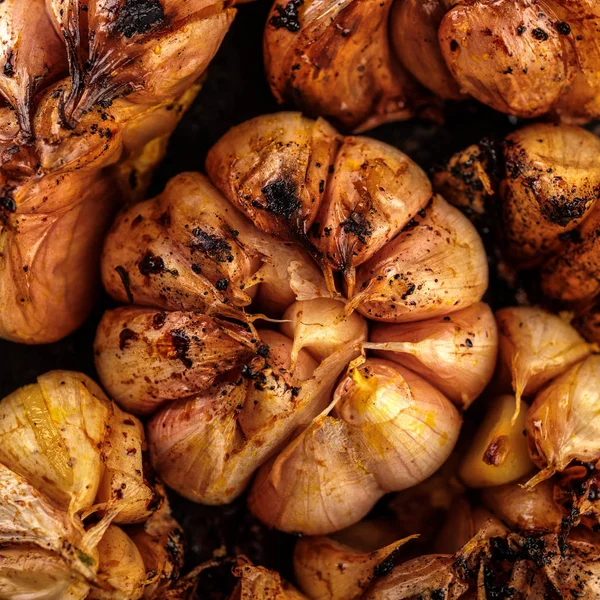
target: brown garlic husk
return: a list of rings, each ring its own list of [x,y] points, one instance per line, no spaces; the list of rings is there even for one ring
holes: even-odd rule
[[[322,360],[344,346],[367,340],[368,328],[366,320],[359,313],[354,313],[340,320],[344,312],[344,303],[336,300],[325,298],[311,300],[294,302],[286,311],[283,316],[283,321],[280,327],[281,331],[293,341],[291,360],[294,365],[299,351],[303,348],[311,354],[317,360]]]
[[[599,422],[597,407],[600,400],[600,355],[594,354],[573,366],[551,382],[539,392],[527,413],[527,433],[532,460],[542,470],[526,484],[531,487],[559,472],[563,471],[574,459],[583,462],[594,462],[600,459],[600,449],[598,432]]]
[[[239,325],[189,311],[162,311],[148,308],[132,307],[122,307],[105,313],[97,330],[95,344],[96,367],[103,384],[109,392],[126,410],[143,415],[155,412],[162,404],[195,394],[210,387],[217,377],[252,357],[256,350],[256,343],[252,343],[252,334]]]
[[[386,0],[374,5],[367,0],[333,2],[325,0],[298,7],[296,19],[283,20],[285,4],[277,0],[273,5],[265,30],[264,43],[265,66],[271,89],[278,100],[293,98],[303,110],[310,114],[329,115],[346,129],[365,130],[388,121],[408,118],[414,114],[416,106],[424,100],[425,94],[400,64],[392,53],[388,37],[389,12],[394,2]],[[323,61],[324,52],[328,61]]]
[[[401,0],[394,2],[390,17],[390,39],[397,57],[416,79],[425,87],[444,99],[461,99],[465,97],[449,70],[444,60],[438,40],[438,30],[441,22],[448,8],[447,0]]]
[[[574,327],[580,332],[587,341],[595,344],[600,345],[600,302],[587,308],[578,315],[573,322]]]
[[[554,500],[553,483],[549,481],[542,482],[531,489],[526,489],[523,484],[527,483],[527,478],[523,478],[518,481],[494,487],[485,488],[481,493],[481,501],[486,506],[512,530],[529,534],[553,532],[558,533],[563,525],[563,518],[566,514]]]
[[[561,248],[565,237],[587,219],[596,202],[600,180],[600,168],[595,160],[600,150],[600,141],[595,135],[578,127],[538,123],[518,130],[507,136],[504,146],[504,155],[506,174],[500,186],[505,233],[510,257],[521,262],[536,262],[544,256]]]
[[[379,359],[368,359],[362,364],[352,363],[346,376],[340,381],[333,397],[332,413],[325,411],[273,459],[259,470],[249,495],[249,508],[261,521],[284,531],[320,535],[336,531],[359,521],[386,492],[401,490],[420,483],[440,467],[451,453],[459,433],[461,422],[458,412],[445,396],[416,374],[393,363]]]
[[[424,377],[441,391],[460,408],[465,409],[479,396],[491,379],[495,369],[498,341],[496,323],[490,307],[483,303],[477,303],[452,314],[410,323],[388,324],[375,324],[372,328],[369,343],[362,345],[367,349],[375,350],[377,355],[405,366]]]
[[[536,307],[510,307],[498,310],[495,316],[498,324],[500,361],[511,374],[513,389],[516,395],[517,410],[522,396],[534,396],[546,383],[589,355],[593,347],[583,339],[572,326],[558,316]]]
[[[453,502],[449,509],[447,518],[434,543],[434,551],[444,554],[454,554],[470,540],[477,535],[488,537],[502,536],[509,532],[506,526],[485,507],[478,505],[473,505],[463,496],[458,496]]]
[[[292,341],[278,332],[264,331],[265,338],[271,341],[266,359],[261,356],[218,380],[209,388],[189,398],[170,403],[158,412],[148,424],[148,433],[150,456],[154,467],[168,485],[189,499],[208,504],[218,504],[230,502],[244,490],[255,470],[279,449],[288,437],[296,428],[305,426],[327,406],[337,379],[350,360],[359,352],[353,348],[345,348],[334,354],[317,366],[316,361],[304,350],[299,352],[294,373],[290,372]]]
[[[462,92],[468,94],[499,111],[527,118],[549,112],[566,90],[574,75],[575,57],[569,41],[557,30],[550,11],[544,9],[542,2],[529,2],[525,0],[500,0],[495,2],[493,12],[487,2],[459,3],[449,10],[442,19],[438,33],[441,50],[447,65]]]
[[[469,487],[480,488],[500,485],[514,481],[532,471],[534,467],[529,456],[527,439],[525,435],[525,409],[514,419],[515,396],[505,395],[495,399],[490,403],[487,412],[461,462],[458,473],[461,480]]]
[[[233,570],[233,575],[238,579],[238,583],[228,600],[307,600],[306,596],[302,594],[293,586],[281,578],[279,574],[266,568],[254,565],[244,557],[237,558],[237,565]]]
[[[294,552],[294,574],[300,588],[313,600],[358,600],[376,573],[379,566],[386,562],[407,540],[387,539],[385,545],[378,545],[381,538],[392,538],[394,533],[390,529],[390,524],[364,521],[331,537],[303,537],[296,544]]]
[[[416,321],[448,314],[460,310],[480,301],[488,285],[488,269],[486,255],[480,238],[475,229],[465,216],[437,195],[427,209],[424,217],[417,217],[412,224],[358,269],[356,290],[347,307],[356,309],[367,318],[378,321],[405,322]]]

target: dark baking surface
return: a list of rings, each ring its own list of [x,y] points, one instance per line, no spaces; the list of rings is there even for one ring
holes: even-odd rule
[[[171,177],[185,170],[202,170],[207,151],[229,127],[255,116],[280,109],[270,94],[263,72],[262,53],[262,32],[270,2],[263,0],[241,7],[230,32],[208,72],[208,78],[197,100],[172,137],[168,155],[155,175],[151,193],[158,193]],[[203,507],[173,496],[172,504],[177,517],[184,527],[188,542],[188,562],[190,566],[211,558],[213,551],[222,547],[230,554],[244,553],[257,563],[280,570],[285,575],[291,575],[291,552],[293,537],[268,531],[247,514],[243,498],[226,507]],[[465,103],[446,107],[446,125],[416,120],[382,126],[368,134],[402,149],[423,167],[429,169],[452,153],[486,136],[500,135],[515,127],[516,121],[478,105]],[[0,398],[20,386],[34,381],[37,375],[53,369],[78,370],[95,377],[92,350],[95,328],[102,312],[111,302],[102,294],[92,315],[81,329],[61,342],[45,346],[29,347],[0,341]],[[223,582],[223,573],[213,572],[202,577],[201,598],[219,598]],[[503,300],[493,292],[489,300],[497,306]]]

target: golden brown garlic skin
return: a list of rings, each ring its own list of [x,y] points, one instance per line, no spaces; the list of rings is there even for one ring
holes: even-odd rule
[[[216,52],[236,12],[220,1],[184,2],[177,0],[155,0],[140,18],[136,2],[109,3],[91,0],[83,6],[76,0],[36,0],[27,3],[10,0],[0,6],[3,69],[0,75],[0,93],[13,109],[0,107],[3,158],[0,167],[0,306],[0,337],[27,343],[46,343],[62,338],[79,326],[88,315],[97,291],[97,261],[104,233],[117,203],[143,195],[152,170],[165,152],[167,139],[199,89],[197,81]]]
[[[598,35],[600,10],[594,0],[398,0],[376,4],[361,0],[294,2],[276,0],[269,16],[264,37],[265,65],[273,93],[279,101],[291,100],[311,114],[330,118],[350,130],[363,130],[389,120],[407,118],[432,105],[436,95],[442,99],[474,98],[499,111],[526,118],[550,114],[569,122],[585,122],[600,116],[599,93],[600,89]]]

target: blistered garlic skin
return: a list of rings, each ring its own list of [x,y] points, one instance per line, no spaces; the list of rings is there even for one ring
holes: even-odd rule
[[[491,379],[495,368],[498,343],[497,328],[493,313],[487,304],[477,303],[469,307],[451,314],[415,322],[396,324],[375,324],[371,329],[369,343],[365,347],[374,350],[377,355],[409,368],[433,384],[458,406],[465,409],[479,396]]]
[[[461,420],[457,410],[442,394],[414,373],[395,364],[378,359],[369,359],[360,367],[351,367],[349,374],[341,380],[334,396],[335,404],[331,415],[322,414],[277,456],[259,470],[249,496],[249,508],[264,523],[285,531],[316,535],[328,533],[344,528],[360,520],[385,492],[404,489],[421,482],[439,468],[452,451],[460,429]]]

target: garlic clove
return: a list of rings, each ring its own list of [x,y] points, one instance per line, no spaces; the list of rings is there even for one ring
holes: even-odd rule
[[[598,433],[600,422],[597,407],[600,402],[600,355],[592,355],[575,365],[551,382],[538,393],[526,416],[527,433],[531,457],[536,465],[543,470],[526,484],[532,486],[565,469],[572,460],[590,462],[600,460],[600,437]]]
[[[528,480],[525,479],[495,487],[484,488],[481,493],[482,502],[513,530],[529,533],[561,532],[564,513],[560,506],[554,501],[553,490],[553,483],[546,481],[540,483],[531,489],[527,489],[522,485]]]
[[[469,4],[458,3],[446,13],[440,24],[438,35],[439,43],[447,66],[463,92],[499,111],[527,118],[540,115],[551,110],[568,85],[572,75],[573,54],[568,43],[558,31],[549,11],[542,11],[538,4],[520,0],[497,0],[494,5],[494,11],[490,13],[488,4],[481,2]],[[523,30],[523,35],[515,34]]]
[[[600,149],[600,141],[595,135],[578,127],[539,123],[518,130],[507,136],[504,148],[506,174],[501,185],[504,231],[511,256],[520,262],[535,261],[551,252],[560,249],[565,236],[579,226],[589,215],[595,203],[600,182],[600,168],[595,161]]]
[[[342,272],[348,284],[350,296],[353,292],[356,267],[370,258],[400,232],[418,212],[428,204],[432,196],[431,184],[425,173],[405,154],[388,145],[373,139],[357,137],[345,139],[336,156],[332,174],[326,182],[325,193],[318,215],[319,229],[314,235],[316,245],[333,268]]]
[[[307,598],[287,582],[282,580],[278,573],[269,570],[265,568],[252,565],[247,559],[239,558],[238,564],[233,570],[233,574],[239,581],[229,600],[307,600]]]
[[[323,120],[310,120],[295,112],[283,112],[259,117],[247,121],[233,128],[221,138],[209,152],[206,162],[206,170],[211,179],[231,203],[239,208],[255,225],[259,230],[284,240],[293,241],[306,235],[316,217],[324,192],[324,184],[337,147],[337,132]]]
[[[459,477],[467,485],[474,488],[496,486],[514,481],[533,470],[534,466],[529,457],[527,441],[525,434],[525,410],[513,421],[515,401],[513,396],[505,395],[497,398],[491,403],[484,418],[460,464]]]
[[[88,596],[89,600],[111,600],[115,598],[122,600],[139,600],[143,596],[146,577],[146,571],[141,555],[132,539],[118,526],[110,525],[98,545],[100,559],[96,586]]]
[[[100,388],[86,376],[65,371],[54,371],[40,376],[37,383],[21,388],[4,399],[0,406],[0,432],[2,436],[0,447],[0,461],[25,479],[72,515],[93,504],[102,475],[103,467],[101,448],[106,436],[106,425],[110,414],[110,405]]]
[[[356,309],[367,318],[378,321],[407,322],[431,318],[460,310],[480,301],[488,285],[488,271],[487,260],[481,239],[473,226],[463,214],[437,195],[426,211],[426,217],[414,219],[414,224],[400,234],[358,269],[356,292],[347,306],[349,310]]]
[[[207,389],[219,375],[230,370],[241,361],[248,360],[253,354],[252,335],[239,325],[222,322],[209,316],[191,312],[171,312],[135,307],[124,307],[105,312],[97,330],[95,344],[96,365],[101,381],[113,398],[126,409],[137,414],[151,414],[162,404]]]
[[[313,600],[358,600],[375,575],[379,566],[390,558],[392,554],[408,540],[393,541],[383,547],[371,547],[367,550],[338,541],[337,536],[341,537],[349,530],[344,530],[334,537],[303,537],[297,542],[294,552],[294,575],[301,589]],[[361,533],[368,537],[370,532],[367,528],[370,523],[363,522],[350,529],[363,525]]]
[[[367,323],[361,315],[354,313],[341,320],[344,312],[344,304],[340,301],[324,298],[314,300],[298,301],[289,306],[283,316],[284,321],[280,327],[281,331],[294,341],[291,358],[293,364],[301,349],[305,349],[318,360],[322,360],[343,346],[366,340],[368,332]]]
[[[432,383],[460,408],[465,409],[479,396],[491,379],[495,368],[498,343],[497,330],[493,313],[487,304],[478,303],[449,315],[411,323],[393,324],[375,324],[372,329],[369,342],[362,345],[366,349],[375,350],[377,355],[409,368]]]
[[[538,392],[544,384],[562,373],[572,365],[586,357],[591,351],[591,346],[584,341],[574,328],[557,316],[536,307],[510,307],[497,311],[496,318],[498,324],[500,361],[511,370],[513,387],[517,401],[517,410],[522,395],[530,396]]]
[[[390,17],[390,36],[396,55],[402,63],[421,84],[442,98],[447,99],[463,99],[464,95],[448,69],[441,52],[438,41],[438,28],[448,8],[446,0],[431,0],[425,3],[418,0],[404,0],[394,3]]]

